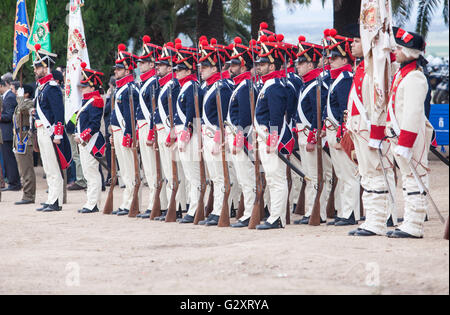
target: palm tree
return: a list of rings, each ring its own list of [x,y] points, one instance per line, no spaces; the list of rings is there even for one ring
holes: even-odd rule
[[[426,38],[428,34],[429,29],[432,19],[436,12],[435,12],[439,7],[443,7],[443,11],[442,13],[446,26],[448,26],[448,0],[422,0],[418,1],[406,0],[392,0],[392,4],[394,15],[396,19],[399,26],[403,26],[407,22],[408,22],[412,14],[416,3],[417,9],[416,32],[420,34]]]

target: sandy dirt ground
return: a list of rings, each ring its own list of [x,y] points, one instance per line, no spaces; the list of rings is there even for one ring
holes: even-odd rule
[[[198,294],[202,295],[231,294],[449,294],[449,242],[443,239],[444,228],[433,211],[425,228],[425,238],[420,240],[395,240],[384,237],[358,238],[347,236],[348,231],[356,227],[331,227],[324,225],[317,227],[288,225],[286,229],[267,231],[183,225],[99,214],[83,215],[76,213],[85,200],[84,192],[69,192],[68,201],[62,212],[46,214],[34,211],[39,205],[13,206],[22,197],[20,192],[3,192],[0,208],[0,294]],[[449,211],[449,169],[439,161],[432,161],[431,188],[432,194],[446,219]],[[37,203],[45,201],[46,187],[41,168],[37,168],[38,184]],[[118,188],[115,201],[117,206],[121,195]],[[147,204],[146,191],[146,187],[143,191],[143,203]],[[300,218],[294,214],[293,220]]]

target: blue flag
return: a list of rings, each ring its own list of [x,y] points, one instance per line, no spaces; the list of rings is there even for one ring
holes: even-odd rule
[[[17,0],[16,9],[16,13],[14,31],[14,39],[13,62],[13,78],[15,78],[21,66],[29,60],[29,50],[27,47],[27,43],[30,32],[26,8],[25,0]]]

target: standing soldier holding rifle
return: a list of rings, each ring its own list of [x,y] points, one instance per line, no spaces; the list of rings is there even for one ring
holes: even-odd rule
[[[260,75],[263,83],[264,84],[258,98],[255,111],[255,126],[258,133],[258,141],[262,165],[264,169],[267,183],[267,187],[270,193],[270,204],[269,208],[270,216],[264,224],[256,226],[256,229],[261,230],[284,228],[286,221],[286,209],[288,201],[288,190],[286,166],[279,157],[278,154],[291,154],[294,147],[294,141],[292,133],[285,118],[289,97],[288,92],[281,80],[282,75],[280,71],[285,61],[285,48],[283,43],[279,42],[275,36],[271,35],[268,37],[263,34],[260,38],[261,49],[256,62],[258,75]]]
[[[257,93],[253,87],[253,77],[251,73],[253,66],[253,56],[257,54],[255,45],[257,41],[252,41],[253,47],[243,46],[241,38],[237,37],[234,41],[233,48],[233,53],[231,57],[231,65],[230,70],[236,87],[231,97],[228,114],[227,122],[230,124],[228,128],[234,129],[228,134],[228,142],[232,152],[231,159],[237,174],[239,175],[237,179],[244,196],[244,205],[245,209],[242,217],[239,218],[238,222],[230,226],[237,228],[248,227],[256,197],[255,184],[255,173],[251,158],[248,154],[252,150],[249,144],[249,130],[252,124],[252,115],[250,95],[250,89],[253,89],[254,96]]]
[[[105,152],[106,146],[105,138],[100,130],[104,107],[104,102],[100,94],[103,93],[102,82],[100,78],[103,74],[94,70],[86,69],[86,63],[81,62],[82,79],[80,83],[83,96],[81,109],[77,112],[76,129],[74,140],[79,145],[80,161],[82,165],[83,174],[87,181],[87,201],[83,207],[79,212],[85,214],[99,212],[99,208],[101,200],[102,184],[101,174],[99,172],[99,159],[103,157]]]
[[[202,185],[201,166],[199,162],[198,147],[199,145],[198,136],[201,131],[197,129],[195,98],[198,97],[198,105],[201,104],[201,98],[198,94],[199,85],[196,74],[197,68],[197,52],[188,48],[182,46],[181,41],[177,39],[176,44],[176,65],[174,69],[181,89],[176,103],[176,112],[174,116],[174,122],[176,126],[176,132],[178,136],[178,145],[179,155],[189,189],[188,193],[190,198],[190,206],[187,214],[177,222],[185,224],[194,222],[196,211],[200,211],[204,212],[204,206],[199,207],[203,202],[204,191],[202,194]]]
[[[134,161],[132,149],[132,120],[136,117],[131,117],[130,108],[130,104],[129,87],[131,86],[133,102],[135,107],[139,102],[139,94],[134,82],[133,71],[136,67],[136,63],[135,56],[126,51],[126,47],[123,43],[118,46],[118,58],[115,63],[116,90],[114,93],[114,98],[115,104],[114,109],[111,114],[111,126],[113,137],[111,137],[112,146],[114,145],[122,179],[125,185],[122,197],[122,203],[118,210],[113,211],[112,214],[116,214],[120,216],[128,215],[133,201],[133,194],[135,183],[135,176]]]
[[[157,114],[155,114],[155,121],[158,134],[158,138],[161,157],[161,162],[165,176],[168,182],[166,192],[169,203],[167,212],[155,220],[165,221],[167,213],[172,215],[181,207],[182,211],[186,209],[186,193],[184,177],[182,167],[177,152],[176,136],[173,121],[173,114],[176,109],[176,101],[180,92],[180,86],[173,71],[176,55],[174,44],[170,42],[164,45],[161,55],[156,63],[160,89],[159,94],[157,108]],[[171,221],[175,221],[177,217],[169,217]]]
[[[334,34],[334,30],[331,30],[330,43],[329,49],[330,53],[331,78],[326,106],[324,113],[324,131],[329,145],[332,163],[338,180],[337,190],[336,193],[340,195],[340,203],[336,204],[337,216],[334,224],[337,226],[356,225],[360,218],[360,181],[357,166],[353,160],[351,160],[342,147],[341,142],[346,131],[346,125],[344,121],[350,91],[353,81],[353,70],[352,65],[355,59],[351,53],[350,45],[353,40],[349,38]]]
[[[152,122],[153,118],[152,101],[152,96],[159,88],[158,79],[156,72],[155,64],[162,48],[152,43],[150,37],[146,35],[143,38],[143,55],[139,57],[138,64],[141,74],[141,80],[139,96],[140,103],[137,107],[136,117],[139,137],[139,144],[143,168],[150,192],[149,205],[144,213],[137,216],[144,219],[150,218],[155,196],[155,189],[157,182],[156,156],[154,150],[153,145],[147,143],[148,139],[154,139],[154,126]],[[165,193],[160,195],[160,208],[167,209],[167,197]],[[164,189],[165,192],[165,185],[163,185]]]
[[[304,83],[300,94],[297,114],[296,118],[298,135],[298,141],[302,160],[302,164],[307,174],[313,181],[306,186],[306,193],[305,216],[300,220],[294,222],[294,224],[308,224],[314,205],[314,199],[317,194],[318,181],[317,170],[317,154],[322,152],[317,152],[316,148],[317,120],[317,114],[316,105],[318,100],[316,90],[319,81],[322,82],[320,100],[321,104],[324,104],[327,97],[327,88],[322,79],[318,81],[318,77],[323,74],[323,68],[318,67],[320,59],[322,56],[323,47],[319,45],[306,42],[305,36],[299,36],[299,49],[297,63],[297,71],[302,78]],[[324,153],[322,161],[325,178],[323,191],[320,197],[320,213],[321,223],[326,222],[326,209],[327,201],[331,187],[330,183],[331,177],[331,158]]]
[[[228,112],[228,107],[232,91],[228,84],[223,81],[221,74],[221,65],[224,65],[226,61],[226,53],[224,49],[216,48],[217,40],[212,39],[210,44],[204,39],[200,44],[200,49],[201,57],[199,61],[201,66],[201,75],[206,84],[203,90],[203,115],[202,115],[204,126],[203,134],[204,148],[204,156],[214,188],[214,204],[212,213],[204,220],[199,222],[200,225],[213,226],[218,225],[222,212],[222,208],[229,202],[223,198],[230,191],[226,184],[232,185],[226,177],[224,165],[226,162],[220,154],[223,149],[223,144],[222,131],[220,126],[224,121],[219,121],[218,100],[221,104],[221,115],[225,118]],[[220,98],[217,97],[218,88],[220,91]]]

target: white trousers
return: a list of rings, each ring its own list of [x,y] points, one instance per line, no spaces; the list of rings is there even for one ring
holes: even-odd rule
[[[123,209],[129,210],[131,206],[135,184],[135,177],[134,160],[133,153],[131,148],[124,147],[122,144],[124,132],[120,129],[113,132],[113,137],[115,150],[118,163],[120,170],[120,175],[125,186],[122,195],[122,200],[120,208]]]
[[[388,190],[381,166],[380,159],[377,151],[370,150],[368,145],[369,133],[366,131],[362,131],[357,134],[352,133],[352,137],[355,147],[355,151],[358,162],[359,172],[361,176],[361,185],[364,190],[362,198],[366,217],[365,222],[359,227],[368,230],[379,235],[384,235],[387,231],[386,222],[391,214],[396,223],[397,217],[395,209],[395,194],[396,190],[395,183],[395,178],[393,169],[392,158],[388,159],[390,155],[389,150],[389,145],[383,142],[383,164],[387,174],[388,182],[394,198],[394,205],[390,201]]]
[[[200,161],[199,150],[198,135],[195,131],[191,136],[190,141],[186,144],[184,152],[179,151],[178,153],[183,169],[186,180],[187,186],[186,184],[187,190],[186,191],[190,201],[190,205],[189,210],[187,214],[191,216],[195,216],[200,196],[201,183],[200,172]],[[178,135],[178,141],[180,141],[181,132],[184,128],[183,124],[176,126],[176,131]],[[206,175],[206,169],[205,171],[205,177]]]
[[[311,216],[317,191],[318,178],[317,173],[317,148],[312,152],[306,152],[307,137],[304,132],[299,132],[299,145],[302,162],[306,174],[311,180],[306,187],[305,194],[305,217],[309,217]],[[332,175],[332,167],[331,158],[324,152],[322,152],[322,156],[324,187],[320,199],[320,216],[323,221],[327,220],[326,209],[331,189]]]
[[[181,162],[179,157],[177,145],[175,142],[169,149],[165,144],[167,138],[169,134],[165,129],[163,125],[159,124],[157,125],[158,133],[158,142],[160,150],[161,162],[162,167],[167,180],[166,192],[166,196],[169,201],[172,193],[173,184],[172,167],[172,161],[174,158],[177,163],[177,172],[179,184],[178,189],[176,196],[177,208],[176,206],[177,211],[180,205],[181,205],[182,210],[185,210],[187,202],[186,197],[186,182]]]
[[[147,181],[149,189],[149,204],[147,208],[149,210],[151,210],[153,205],[157,181],[156,158],[155,152],[152,146],[148,146],[146,143],[149,131],[149,124],[144,120],[142,121],[138,121],[139,131],[139,143],[142,162],[145,177]],[[165,175],[163,169],[161,169],[163,183],[161,191],[165,193],[160,193],[160,199],[161,209],[164,210],[168,208],[168,203],[166,191],[166,184]]]
[[[335,203],[339,218],[349,219],[353,212],[356,221],[360,220],[360,181],[358,167],[348,156],[344,151],[335,149],[337,142],[336,137],[337,131],[327,129],[327,140],[329,145],[332,164],[334,168],[338,182],[336,189],[336,195],[340,196],[339,201]]]
[[[236,176],[235,186],[240,188],[237,190],[242,191],[244,196],[244,200],[245,210],[243,216],[238,220],[244,221],[250,218],[251,216],[256,197],[256,187],[255,170],[254,166],[252,162],[243,149],[235,155],[231,154],[231,161],[235,171],[239,176]],[[228,137],[228,142],[231,148],[234,140],[234,137],[231,133]]]
[[[270,153],[266,153],[267,145],[265,140],[264,140],[259,133],[258,139],[261,162],[264,168],[266,180],[266,190],[269,190],[270,196],[270,216],[267,220],[268,223],[273,224],[280,218],[283,228],[286,224],[286,208],[288,200],[288,187],[286,173],[286,165],[281,161],[276,152]]]
[[[424,222],[427,214],[428,202],[425,196],[419,193],[419,185],[413,174],[410,166],[406,159],[401,156],[394,154],[395,159],[399,165],[402,176],[404,205],[404,220],[398,229],[417,237],[422,237],[424,233]],[[429,188],[429,179],[428,174],[430,171],[428,167],[428,161],[429,147],[431,142],[432,130],[428,123],[420,129],[412,150],[412,165],[417,171],[425,187]],[[396,143],[393,143],[393,151],[395,152]]]
[[[91,154],[85,146],[80,144],[78,145],[80,156],[80,160],[82,167],[84,177],[87,182],[87,201],[83,208],[91,210],[96,206],[100,208],[102,188],[102,184],[101,175],[99,171],[99,163]]]
[[[53,142],[47,132],[44,126],[39,126],[37,130],[38,143],[42,162],[44,171],[46,175],[46,179],[48,187],[48,194],[46,204],[54,204],[57,200],[60,207],[63,205],[63,186],[64,182],[59,165],[55,151]],[[38,126],[40,122],[36,122]]]
[[[291,171],[292,183],[292,187],[289,196],[289,200],[291,207],[291,212],[293,209],[293,205],[297,203],[301,189],[303,181],[303,180],[298,174],[293,171]],[[301,161],[300,161],[294,156],[292,156],[290,160],[291,163],[304,173],[303,167]]]

